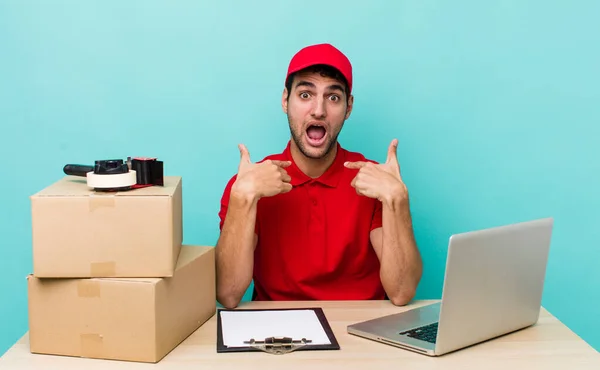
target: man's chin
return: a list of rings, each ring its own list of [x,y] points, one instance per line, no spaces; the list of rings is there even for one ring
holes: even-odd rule
[[[304,150],[303,153],[307,158],[314,159],[316,160],[324,158],[326,154],[325,150],[321,150],[317,151],[313,150]]]
[[[326,142],[321,145],[317,147],[306,144],[301,148],[302,153],[307,157],[313,159],[322,159],[328,155],[332,147],[331,142]]]

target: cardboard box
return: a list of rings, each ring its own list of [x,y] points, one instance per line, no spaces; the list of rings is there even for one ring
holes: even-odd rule
[[[182,177],[164,177],[164,186],[155,186],[113,193],[97,192],[87,187],[85,177],[67,176],[37,193],[31,196],[33,260],[33,276],[50,278],[117,277],[167,277],[172,276],[182,242],[183,231],[182,220]]]
[[[214,247],[203,247],[183,246],[174,276],[167,278],[101,278],[75,279],[44,279],[28,276],[30,352],[34,353],[143,362],[158,362],[213,315],[216,311]]]

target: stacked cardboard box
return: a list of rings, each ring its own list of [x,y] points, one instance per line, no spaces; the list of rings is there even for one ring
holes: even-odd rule
[[[84,178],[67,176],[31,197],[33,257],[33,273],[28,278],[30,351],[34,353],[144,362],[158,362],[213,315],[216,309],[215,290],[214,248],[207,246],[194,246],[182,245],[182,178],[165,176],[163,185],[118,192],[97,192],[87,186]]]

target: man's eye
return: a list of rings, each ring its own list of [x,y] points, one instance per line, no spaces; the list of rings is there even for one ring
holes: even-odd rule
[[[300,97],[303,99],[307,99],[309,96],[309,94],[305,92],[304,92],[300,94]]]
[[[330,101],[331,100],[335,102],[339,101],[339,96],[335,95],[331,95],[330,97]]]

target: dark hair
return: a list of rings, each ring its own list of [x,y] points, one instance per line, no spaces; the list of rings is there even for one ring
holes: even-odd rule
[[[285,86],[288,92],[287,100],[289,100],[290,95],[294,79],[297,74],[303,72],[319,73],[323,77],[327,77],[335,79],[342,83],[345,91],[347,102],[349,101],[350,95],[348,83],[346,78],[335,68],[328,65],[314,65],[301,70],[291,74],[286,81]]]

